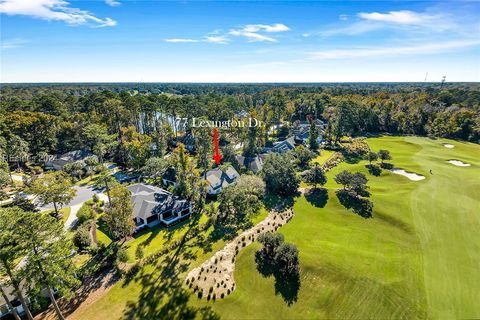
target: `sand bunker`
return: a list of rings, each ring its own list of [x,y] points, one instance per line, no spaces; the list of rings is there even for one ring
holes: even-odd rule
[[[451,149],[456,147],[455,146],[451,144],[444,144],[444,147]]]
[[[413,181],[419,181],[424,179],[426,178],[422,175],[416,174],[417,173],[408,172],[402,169],[394,168],[395,169],[390,169],[390,171],[396,174],[402,175]]]
[[[462,162],[463,161],[453,159],[452,160],[448,160],[447,162],[456,166],[464,167],[468,167],[472,165],[471,164]]]
[[[232,293],[235,288],[235,282],[233,277],[235,266],[235,262],[238,252],[256,240],[261,233],[276,231],[280,227],[289,221],[293,218],[293,210],[290,209],[282,213],[272,212],[260,223],[242,233],[229,243],[221,250],[217,252],[200,266],[190,271],[187,276],[185,281],[187,286],[196,294],[198,298],[203,298],[209,300],[221,299]]]

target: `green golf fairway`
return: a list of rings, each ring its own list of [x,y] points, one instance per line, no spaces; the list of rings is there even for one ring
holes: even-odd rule
[[[301,283],[296,302],[288,305],[280,294],[275,294],[274,277],[265,278],[255,269],[254,253],[260,246],[256,244],[241,252],[237,261],[235,275],[238,288],[225,300],[207,303],[225,319],[251,318],[287,319],[292,318],[351,318],[355,319],[376,318],[431,318],[438,319],[479,318],[480,306],[477,301],[480,290],[480,274],[477,269],[480,264],[480,160],[480,147],[474,144],[445,140],[433,140],[417,137],[381,137],[367,140],[372,150],[387,149],[391,151],[394,166],[426,176],[426,180],[412,181],[405,177],[384,170],[379,178],[369,175],[365,167],[366,161],[355,164],[343,163],[328,173],[329,200],[324,208],[315,207],[302,196],[295,204],[295,218],[280,230],[287,242],[295,243],[300,251]],[[344,169],[363,172],[367,175],[374,205],[373,219],[363,219],[340,205],[333,190],[339,187],[333,180],[334,175]],[[471,167],[457,167],[445,161],[450,159],[458,159],[471,164]],[[444,148],[443,143],[455,144],[455,149]]]

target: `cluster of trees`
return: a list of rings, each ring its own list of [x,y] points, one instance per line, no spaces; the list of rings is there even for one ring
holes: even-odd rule
[[[297,176],[294,160],[290,154],[286,153],[282,154],[276,153],[270,153],[266,158],[261,173],[264,180],[269,191],[285,197],[297,194],[297,192],[300,182],[299,178]]]
[[[73,86],[2,86],[0,108],[0,135],[9,144],[8,155],[16,165],[21,165],[27,154],[34,155],[37,160],[46,154],[57,154],[76,149],[92,150],[102,162],[105,156],[114,158],[119,162],[140,169],[151,154],[162,155],[170,146],[170,142],[178,133],[177,123],[173,120],[178,117],[192,117],[222,120],[238,118],[242,112],[246,111],[267,125],[263,128],[232,128],[226,131],[228,140],[246,142],[245,153],[252,153],[269,142],[269,129],[283,121],[289,122],[317,118],[327,121],[326,140],[335,143],[344,135],[363,135],[367,133],[386,132],[397,134],[429,135],[474,141],[480,140],[480,91],[478,85],[452,84],[442,88],[431,85],[295,85],[260,85],[256,86],[240,85],[151,85],[147,89],[134,91],[134,85]],[[311,126],[310,150],[316,150],[316,128]],[[201,129],[187,128],[202,136]],[[276,134],[282,134],[282,130],[275,129]],[[204,167],[205,163],[201,162],[199,166]]]
[[[280,294],[289,306],[296,301],[300,284],[299,252],[297,248],[294,244],[284,242],[283,234],[279,233],[266,232],[261,234],[257,240],[264,246],[256,252],[255,259],[257,266],[257,270],[263,275],[267,277],[273,275],[275,279],[275,292]]]
[[[295,245],[289,243],[285,243],[283,234],[279,233],[266,232],[261,234],[258,238],[258,241],[264,246],[259,250],[257,251],[256,256],[257,264],[261,261],[268,261],[274,264],[285,277],[289,277],[293,275],[298,275],[299,271],[299,265],[298,250]]]
[[[367,199],[370,195],[367,189],[368,188],[367,184],[368,180],[365,175],[359,172],[352,173],[346,170],[344,170],[336,175],[334,179],[336,183],[341,184],[343,188],[336,191],[337,196],[339,200],[347,209],[351,208],[353,212],[365,218],[369,218],[372,217],[373,207],[373,202]]]
[[[63,228],[63,224],[48,215],[26,212],[18,207],[14,208],[0,208],[0,276],[2,280],[0,286],[4,295],[6,284],[14,289],[14,293],[22,304],[28,319],[33,319],[31,311],[23,292],[28,292],[32,296],[41,297],[41,292],[46,290],[52,302],[59,320],[64,318],[56,302],[55,289],[63,296],[72,297],[72,290],[80,283],[75,276],[75,268],[70,258],[72,249],[71,242],[67,240]],[[16,319],[20,319],[12,305],[8,305]]]

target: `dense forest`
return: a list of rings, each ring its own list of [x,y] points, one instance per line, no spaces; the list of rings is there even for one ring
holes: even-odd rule
[[[429,83],[409,84],[401,83],[327,84],[47,84],[39,85],[3,84],[1,90],[0,115],[0,143],[12,149],[19,149],[31,155],[57,154],[77,149],[89,149],[100,156],[111,153],[114,148],[121,162],[121,145],[135,142],[139,139],[156,145],[156,150],[163,154],[176,132],[174,117],[202,117],[207,119],[228,120],[247,113],[261,119],[266,125],[265,132],[276,124],[286,122],[286,129],[294,120],[305,120],[308,114],[328,123],[324,138],[330,143],[334,143],[342,136],[359,136],[378,133],[407,134],[458,139],[480,142],[480,85],[469,83],[433,84]],[[268,143],[269,135],[257,130],[259,148]],[[248,132],[238,132],[231,137],[247,137]]]

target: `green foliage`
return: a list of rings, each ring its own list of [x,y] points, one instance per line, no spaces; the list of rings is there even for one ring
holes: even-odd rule
[[[309,162],[309,161],[315,157],[315,153],[308,149],[302,145],[298,145],[292,152],[299,166],[306,166]]]
[[[120,129],[120,133],[122,138],[120,145],[120,153],[122,161],[126,164],[136,169],[140,169],[145,163],[150,153],[150,147],[152,139],[150,136],[138,133],[133,125]]]
[[[135,251],[135,257],[138,261],[139,260],[143,259],[144,255],[144,250],[142,245],[141,245],[137,246],[137,247]]]
[[[68,298],[72,296],[72,290],[80,283],[75,277],[75,267],[69,257],[72,249],[71,242],[66,239],[66,235],[63,229],[63,225],[48,215],[40,214],[26,213],[16,225],[14,230],[18,233],[26,252],[25,258],[24,273],[27,279],[28,286],[35,292],[39,292],[45,288],[58,289],[61,295]]]
[[[168,161],[162,158],[156,157],[152,157],[147,160],[145,164],[142,168],[142,172],[145,176],[150,178],[154,180],[156,184],[157,183],[160,183],[163,175],[167,169],[168,169],[169,165]]]
[[[128,254],[125,248],[121,247],[118,247],[116,253],[116,262],[117,264],[122,263],[124,263],[128,262],[129,256],[128,258]]]
[[[274,258],[276,253],[277,248],[284,243],[284,238],[283,234],[279,233],[266,232],[259,235],[258,239],[258,243],[259,241],[262,245],[263,243],[262,254],[270,258]]]
[[[392,158],[389,151],[387,150],[381,149],[383,150],[379,150],[378,155],[378,156],[381,160],[382,164],[385,160],[391,160]]]
[[[110,189],[110,194],[111,200],[105,210],[105,214],[103,217],[109,236],[115,241],[121,240],[131,235],[135,229],[135,225],[132,218],[133,206],[129,190],[123,185],[118,184]]]
[[[301,176],[303,181],[307,183],[308,184],[313,185],[316,190],[317,186],[318,185],[323,185],[327,182],[327,178],[324,172],[321,167],[317,164],[315,164],[312,168],[308,170],[303,172]]]
[[[64,172],[58,171],[56,172],[48,173],[38,178],[34,179],[28,189],[29,192],[36,195],[42,204],[54,203],[56,213],[58,213],[58,207],[69,203],[74,197],[76,193],[76,190],[72,188],[72,184],[70,179]]]
[[[226,187],[219,196],[219,202],[220,202],[218,210],[224,223],[228,223],[237,224],[245,222],[246,218],[254,215],[258,213],[261,207],[261,200],[265,194],[265,185],[261,178],[251,175],[242,175],[236,184]]]
[[[86,250],[92,244],[90,231],[91,227],[91,223],[81,223],[77,228],[73,236],[73,243],[78,249],[80,251]]]
[[[366,155],[366,159],[369,161],[370,165],[372,161],[376,161],[378,158],[378,157],[377,153],[376,153],[372,151],[371,151]]]
[[[190,156],[188,151],[182,143],[179,143],[169,160],[174,167],[176,172],[176,179],[177,179],[174,193],[180,197],[193,201],[197,205],[201,206],[206,195],[207,186],[205,181],[200,180],[200,172],[196,166],[194,159]]]
[[[89,205],[86,203],[82,205],[82,206],[77,213],[77,218],[78,218],[80,223],[82,223],[86,221],[91,220],[95,218],[96,214],[95,210]]]
[[[296,194],[299,186],[299,180],[296,174],[292,159],[288,154],[271,153],[266,157],[262,171],[262,175],[268,189],[269,190],[281,196],[290,196]]]
[[[309,135],[308,141],[309,145],[309,148],[312,150],[317,150],[319,147],[317,140],[318,138],[318,130],[313,120],[310,124]]]

